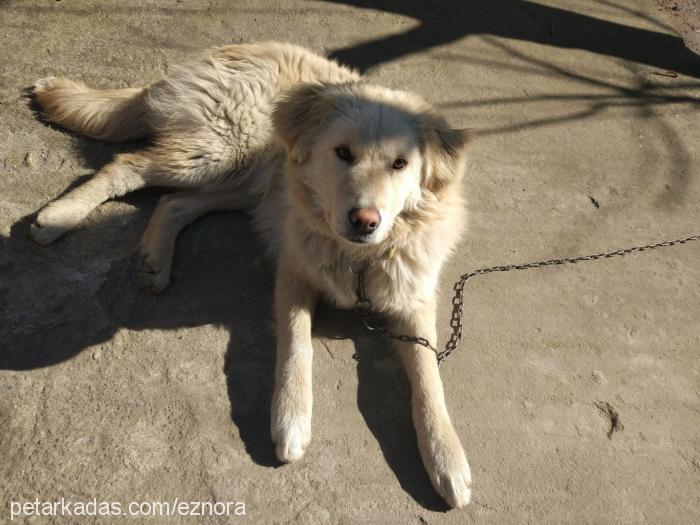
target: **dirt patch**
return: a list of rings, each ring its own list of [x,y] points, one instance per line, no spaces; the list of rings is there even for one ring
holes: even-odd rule
[[[666,19],[672,27],[682,35],[687,47],[700,55],[700,0],[652,0],[659,11],[663,12]]]

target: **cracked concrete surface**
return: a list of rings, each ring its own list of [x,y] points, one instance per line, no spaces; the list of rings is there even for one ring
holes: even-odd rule
[[[700,328],[700,244],[600,262],[480,277],[467,286],[466,341],[442,369],[451,415],[467,451],[475,479],[473,504],[450,512],[432,490],[416,450],[405,379],[386,342],[364,331],[353,314],[322,309],[316,320],[314,438],[306,457],[298,464],[278,468],[268,432],[273,360],[271,325],[272,270],[262,258],[243,214],[215,213],[187,228],[179,239],[171,288],[156,297],[139,290],[135,277],[136,248],[159,191],[142,192],[97,208],[80,229],[48,247],[35,246],[27,236],[35,210],[131,145],[104,145],[37,122],[20,94],[34,79],[51,74],[80,79],[96,87],[120,87],[154,80],[189,55],[207,46],[264,39],[289,40],[329,53],[365,70],[374,81],[415,91],[440,107],[454,125],[473,128],[475,139],[468,175],[471,228],[443,274],[438,333],[446,340],[451,283],[463,272],[477,267],[597,252],[699,233],[700,62],[649,1],[493,0],[489,2],[288,2],[31,0],[0,2],[0,170],[0,524],[9,521],[9,501],[58,499],[245,501],[247,518],[256,523],[561,523],[700,522]],[[624,428],[607,437],[612,422],[596,406],[610,403]],[[200,523],[234,521],[193,517],[149,519],[153,523]],[[35,516],[18,522],[45,523]]]

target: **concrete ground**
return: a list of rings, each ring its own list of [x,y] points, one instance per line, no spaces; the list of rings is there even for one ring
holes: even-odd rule
[[[467,286],[466,340],[443,368],[448,404],[472,466],[475,501],[465,509],[450,512],[434,493],[421,465],[410,420],[407,384],[385,341],[363,331],[353,315],[324,309],[317,317],[313,443],[301,463],[278,468],[267,430],[274,354],[270,326],[272,271],[262,259],[243,214],[213,214],[188,227],[179,240],[172,286],[158,297],[139,290],[135,277],[136,245],[160,192],[151,190],[100,206],[81,229],[46,248],[29,241],[28,228],[37,209],[130,146],[105,145],[43,125],[28,110],[20,92],[36,78],[52,74],[80,79],[96,87],[120,87],[152,81],[201,47],[263,39],[290,40],[333,55],[364,70],[377,83],[414,90],[441,108],[454,125],[475,130],[469,174],[471,228],[443,275],[439,330],[443,342],[448,332],[451,283],[464,271],[488,265],[591,253],[700,233],[700,62],[651,2],[620,0],[491,0],[487,2],[254,1],[25,0],[0,2],[0,502],[0,523],[9,522],[11,501],[163,501],[242,501],[252,523],[700,523],[700,242],[607,261],[480,277]],[[131,518],[132,523],[201,523],[237,521],[232,517]],[[115,519],[65,517],[50,523],[120,522]],[[619,415],[620,427],[607,438],[612,423],[605,402]],[[48,518],[22,518],[17,522],[46,523]]]

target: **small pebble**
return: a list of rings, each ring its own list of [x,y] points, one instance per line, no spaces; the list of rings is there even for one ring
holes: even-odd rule
[[[27,152],[24,158],[24,165],[31,168],[34,168],[36,164],[35,161],[34,157],[31,152]]]
[[[593,370],[591,374],[593,381],[597,384],[602,385],[607,384],[607,379],[603,373],[601,371],[597,370]]]

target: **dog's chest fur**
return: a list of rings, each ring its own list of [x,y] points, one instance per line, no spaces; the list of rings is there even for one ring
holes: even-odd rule
[[[294,268],[330,302],[341,308],[353,308],[357,300],[357,275],[350,270],[350,264],[368,255],[373,260],[365,272],[365,288],[367,297],[379,312],[394,314],[419,309],[433,297],[442,265],[454,248],[466,224],[466,212],[460,183],[441,203],[431,221],[422,228],[412,229],[410,234],[395,245],[378,247],[376,252],[354,251],[338,241],[309,227],[295,200],[291,197],[288,182],[282,174],[284,159],[277,157],[274,168],[264,171],[273,178],[268,181],[266,190],[253,214],[255,228],[271,258],[276,261],[283,250],[294,259]]]
[[[364,273],[365,293],[375,309],[382,312],[393,313],[415,308],[417,303],[423,301],[435,287],[439,266],[429,270],[417,271],[415,262],[408,259],[405,255],[401,254],[390,258],[372,259]],[[294,249],[296,257],[303,257],[305,276],[327,299],[340,308],[352,308],[358,299],[357,288],[357,274],[351,270],[351,264],[358,261],[355,256],[339,249],[333,240],[315,238],[307,240],[307,244],[299,250]],[[302,250],[308,250],[307,254],[300,254]],[[309,257],[309,252],[317,256]]]

